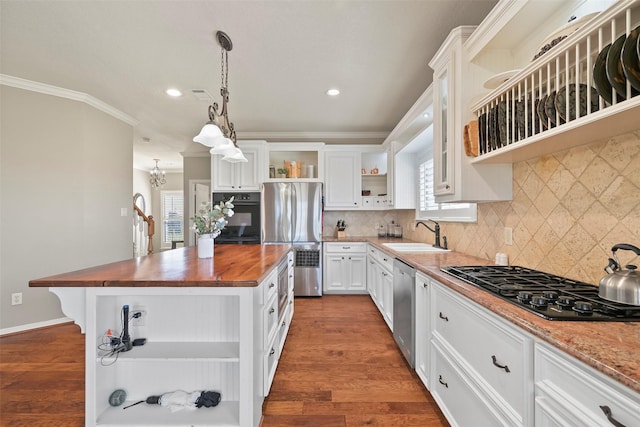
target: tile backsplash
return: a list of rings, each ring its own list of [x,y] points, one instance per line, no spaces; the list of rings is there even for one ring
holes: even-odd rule
[[[507,253],[510,265],[520,265],[596,284],[605,273],[603,269],[611,255],[611,247],[617,243],[629,243],[640,247],[640,130],[634,132],[513,164],[513,201],[478,204],[478,223],[441,223],[442,235],[446,235],[450,249],[488,259],[494,259],[496,252]],[[404,236],[413,240],[433,243],[433,234],[422,227],[415,231],[414,210],[325,212],[325,235],[335,235],[335,224],[338,218],[345,219],[349,236],[370,236],[376,234],[375,226],[393,220],[403,226]],[[617,251],[622,264],[639,264],[638,258],[630,251]],[[513,245],[505,245],[504,240],[505,227],[512,228]]]

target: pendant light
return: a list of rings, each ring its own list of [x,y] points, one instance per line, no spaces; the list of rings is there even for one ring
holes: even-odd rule
[[[237,162],[247,162],[247,160],[237,145],[236,134],[233,123],[229,120],[227,107],[229,99],[228,82],[228,53],[232,48],[232,42],[228,35],[220,30],[216,34],[217,40],[221,48],[221,86],[220,93],[222,97],[222,108],[220,111],[217,101],[208,107],[208,113],[209,121],[205,124],[200,132],[193,140],[194,141],[211,148],[210,153],[213,155],[223,155],[222,160],[234,163]]]

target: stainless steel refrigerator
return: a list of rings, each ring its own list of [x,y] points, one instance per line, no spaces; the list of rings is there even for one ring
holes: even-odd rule
[[[294,253],[294,296],[322,296],[322,183],[299,183],[275,182],[263,184],[261,195],[261,223],[262,227],[261,240],[263,244],[278,243],[289,243],[293,245]]]

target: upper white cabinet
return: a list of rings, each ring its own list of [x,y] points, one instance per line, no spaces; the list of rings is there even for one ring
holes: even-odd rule
[[[463,44],[476,27],[464,26],[452,30],[448,37],[429,64],[434,69],[433,95],[434,157],[434,191],[437,202],[484,201],[511,200],[512,196],[512,169],[510,164],[477,165],[472,163],[473,158],[466,156],[463,147],[463,127],[471,121],[470,100],[479,74],[470,65]]]
[[[222,160],[222,155],[212,155],[211,168],[212,187],[213,191],[259,191],[262,180],[262,170],[261,165],[264,154],[264,141],[238,141],[238,145],[249,162],[233,163]]]
[[[361,185],[361,153],[358,151],[325,151],[325,162],[326,166],[324,191],[325,195],[325,209],[330,210],[337,210],[358,209],[362,206]]]
[[[614,89],[610,86],[604,64],[610,45],[616,46],[616,41],[624,43],[626,36],[640,25],[640,4],[635,0],[601,0],[597,1],[563,0],[552,0],[541,2],[529,0],[518,2],[501,1],[466,42],[464,46],[474,70],[495,75],[513,69],[509,79],[500,83],[489,93],[478,84],[473,92],[478,95],[470,109],[479,120],[480,130],[480,154],[474,161],[475,165],[521,161],[636,130],[640,113],[640,97],[622,72],[622,63],[618,62],[619,75],[613,77]],[[550,49],[544,50],[545,43],[557,36],[566,37]],[[577,18],[568,25],[567,19],[572,16]],[[573,32],[557,29],[570,28]]]
[[[266,146],[266,155],[264,159],[265,174],[264,181],[275,181],[292,180],[304,182],[312,182],[323,181],[323,174],[324,170],[323,161],[323,151],[324,143],[268,143]],[[278,177],[278,170],[287,168],[286,178]]]

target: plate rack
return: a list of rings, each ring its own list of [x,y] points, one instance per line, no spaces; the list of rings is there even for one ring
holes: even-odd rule
[[[586,23],[573,33],[533,61],[522,70],[471,107],[479,121],[479,155],[473,162],[502,163],[522,160],[592,141],[596,139],[638,129],[640,93],[624,76],[621,62],[617,66],[616,88],[611,85],[606,73],[605,55],[600,55],[621,37],[625,38],[640,25],[640,2],[636,0],[618,2]],[[607,117],[617,117],[613,126],[598,126],[595,122]],[[558,139],[571,130],[577,130],[573,137]]]

